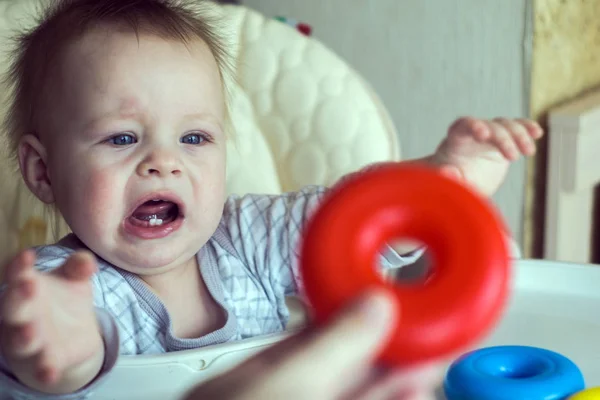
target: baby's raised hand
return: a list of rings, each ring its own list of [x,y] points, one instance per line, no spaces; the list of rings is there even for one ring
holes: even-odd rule
[[[104,347],[93,305],[93,294],[90,278],[95,271],[95,261],[89,253],[76,253],[67,260],[64,265],[49,273],[42,273],[34,269],[35,255],[32,251],[25,251],[15,258],[8,266],[6,272],[6,288],[0,300],[0,348],[10,367],[22,383],[37,390],[49,393],[71,393],[86,385],[97,375],[103,363],[104,355]]]
[[[535,141],[543,135],[541,127],[534,121],[523,119],[512,119],[498,118],[491,120],[481,120],[468,117],[459,119],[452,124],[446,137],[432,156],[428,157],[428,161],[440,167],[442,171],[467,183],[486,196],[490,196],[494,194],[502,183],[507,173],[510,162],[516,160],[522,155],[529,156],[534,154],[536,150]]]

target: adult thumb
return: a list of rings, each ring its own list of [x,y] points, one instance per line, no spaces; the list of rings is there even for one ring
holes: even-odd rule
[[[385,291],[378,290],[368,292],[356,303],[340,314],[334,321],[314,332],[311,338],[302,351],[296,356],[305,360],[299,364],[305,365],[312,370],[306,372],[316,377],[320,380],[339,379],[340,375],[347,376],[359,366],[369,365],[386,344],[398,321],[399,311],[393,295]],[[323,359],[324,355],[327,361],[315,362],[315,360]]]

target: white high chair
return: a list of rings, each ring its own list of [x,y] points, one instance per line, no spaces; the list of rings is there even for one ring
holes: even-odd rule
[[[330,185],[342,176],[374,162],[400,159],[400,149],[393,123],[375,93],[355,71],[316,39],[304,36],[289,26],[244,7],[216,6],[215,11],[226,17],[237,69],[237,84],[231,85],[232,93],[231,113],[235,139],[229,145],[227,183],[228,193],[279,193],[296,190],[307,184]],[[234,343],[227,343],[202,349],[157,356],[123,357],[108,381],[93,399],[172,399],[193,382],[211,377],[285,336],[281,334]],[[68,231],[62,220],[54,221],[39,202],[33,201],[19,175],[12,173],[6,157],[2,155],[0,161],[0,223],[5,229],[0,230],[0,263],[21,248],[53,241]],[[47,0],[0,0],[0,37],[5,39],[18,27],[28,26],[32,23],[36,5]],[[292,311],[291,327],[302,323],[302,313]],[[0,40],[2,57],[6,54],[6,40]],[[0,71],[7,68],[6,58],[0,58]],[[6,150],[6,145],[0,142],[0,150]],[[291,302],[290,307],[298,307],[298,303]]]

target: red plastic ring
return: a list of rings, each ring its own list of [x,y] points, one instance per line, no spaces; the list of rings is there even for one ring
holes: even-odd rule
[[[393,163],[360,173],[331,189],[306,225],[301,252],[301,269],[307,297],[314,310],[315,323],[322,325],[368,288],[382,287],[393,292],[401,311],[401,319],[379,357],[379,361],[387,365],[405,365],[450,356],[471,345],[489,332],[501,316],[508,298],[510,274],[510,257],[504,234],[505,228],[500,217],[486,199],[428,167]],[[395,238],[412,238],[424,243],[430,256],[434,272],[425,283],[411,285],[388,283],[377,270],[379,255],[385,244]]]

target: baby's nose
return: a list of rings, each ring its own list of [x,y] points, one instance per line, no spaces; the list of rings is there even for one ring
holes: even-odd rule
[[[151,154],[143,161],[138,165],[138,174],[141,176],[156,176],[165,177],[171,175],[179,176],[182,172],[181,169],[180,160],[175,155],[165,151],[158,151]]]

